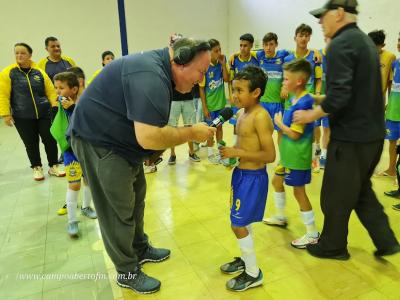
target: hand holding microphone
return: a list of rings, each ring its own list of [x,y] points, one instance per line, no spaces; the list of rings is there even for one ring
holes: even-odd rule
[[[203,123],[197,123],[191,127],[192,133],[192,140],[199,142],[203,142],[213,137],[216,131],[216,128],[222,125],[224,122],[229,120],[233,116],[233,112],[231,108],[225,108],[220,111],[220,113],[217,118],[215,118],[209,126]],[[165,150],[158,150],[153,153],[149,158],[150,163],[155,165],[159,164],[163,159],[160,157]]]

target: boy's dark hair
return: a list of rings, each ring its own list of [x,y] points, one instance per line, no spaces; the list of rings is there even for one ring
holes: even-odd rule
[[[217,46],[220,46],[220,42],[218,40],[214,39],[210,39],[208,42],[211,48],[211,49]]]
[[[261,68],[256,66],[250,65],[248,65],[240,71],[234,75],[233,81],[234,80],[245,80],[249,81],[249,91],[251,92],[258,88],[260,88],[261,91],[258,99],[260,99],[263,94],[264,94],[266,85],[268,78],[267,76]]]
[[[312,34],[312,28],[308,25],[303,23],[297,27],[295,31],[295,35],[296,37],[299,33],[302,34],[306,33],[310,35]]]
[[[78,79],[81,78],[81,79],[85,79],[85,75],[83,71],[80,67],[74,66],[76,67],[71,67],[66,70],[69,72],[70,72],[74,73],[77,77]]]
[[[386,35],[384,31],[385,30],[375,30],[373,31],[368,33],[368,36],[371,38],[375,45],[380,46],[384,45],[385,41]]]
[[[14,48],[18,46],[22,46],[26,48],[28,50],[29,54],[32,54],[33,52],[33,50],[28,44],[21,42],[17,43],[14,45]]]
[[[77,76],[75,73],[68,71],[64,72],[62,72],[55,75],[54,78],[54,82],[57,81],[65,82],[69,87],[70,88],[76,87],[79,88],[79,81]]]
[[[114,53],[112,51],[106,50],[108,51],[104,51],[101,56],[102,56],[102,60],[104,60],[107,55],[113,55],[111,56],[115,57]]]
[[[306,76],[305,77],[307,83],[312,73],[312,68],[310,63],[306,60],[303,58],[299,58],[301,59],[296,59],[283,65],[283,70],[286,71],[294,73],[302,73]]]
[[[252,34],[249,33],[245,33],[247,34],[244,34],[240,36],[240,40],[247,41],[252,44],[254,43],[254,38]]]
[[[276,41],[274,42],[278,43],[278,36],[274,33],[270,32],[266,34],[265,34],[263,38],[263,44],[266,44],[271,41]]]
[[[51,36],[49,38],[48,36],[45,40],[45,46],[47,47],[50,41],[57,41],[59,40],[55,37]]]

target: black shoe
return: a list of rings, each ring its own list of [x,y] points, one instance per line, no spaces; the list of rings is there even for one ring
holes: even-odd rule
[[[391,207],[395,210],[400,211],[400,204],[396,204],[398,205],[394,205]]]
[[[162,283],[160,281],[154,278],[149,276],[144,273],[139,269],[136,273],[128,273],[126,274],[118,273],[117,278],[117,285],[122,287],[131,289],[136,292],[142,294],[148,294],[158,292]]]
[[[350,256],[348,252],[347,249],[343,250],[333,251],[326,251],[322,249],[321,248],[319,244],[319,243],[315,244],[307,244],[306,248],[309,254],[315,257],[322,258],[330,259],[343,260],[347,260],[351,257]]]
[[[233,274],[244,271],[245,269],[245,264],[243,260],[239,257],[234,257],[234,261],[230,262],[225,264],[220,267],[221,272],[225,273],[226,274]]]
[[[385,256],[387,256],[395,254],[399,252],[400,252],[400,245],[398,244],[396,245],[386,249],[381,249],[374,252],[374,255],[378,257]]]
[[[160,262],[165,260],[169,258],[171,251],[168,249],[159,248],[155,248],[150,245],[149,245],[147,249],[145,251],[140,257],[139,255],[139,264],[143,264],[147,262]]]
[[[257,277],[253,277],[249,275],[244,271],[239,275],[229,280],[226,284],[226,288],[229,290],[238,292],[247,290],[247,289],[261,285],[263,281],[263,275],[261,270],[259,270],[259,273]]]
[[[400,199],[400,191],[398,190],[392,190],[394,191],[390,191],[384,192],[385,195],[393,198]]]

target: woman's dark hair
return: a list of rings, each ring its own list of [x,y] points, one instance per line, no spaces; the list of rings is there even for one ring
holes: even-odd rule
[[[115,57],[114,53],[108,50],[106,52],[105,50],[102,54],[102,60],[103,62],[106,56],[111,55],[112,55],[114,59]],[[102,62],[103,67],[105,66],[104,62],[103,64]]]
[[[111,56],[115,57],[114,53],[108,50],[106,52],[105,50],[102,54],[102,60],[104,60],[107,55],[113,55]]]
[[[17,42],[14,46],[15,49],[17,46],[22,46],[26,48],[31,55],[33,52],[32,48],[27,44],[22,42],[18,43]]]

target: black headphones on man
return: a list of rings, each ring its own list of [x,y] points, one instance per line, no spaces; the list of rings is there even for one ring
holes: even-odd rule
[[[176,64],[180,65],[184,65],[190,63],[196,55],[197,54],[202,51],[209,51],[212,49],[207,41],[200,41],[200,42],[192,46],[183,46],[175,50],[173,60]]]

